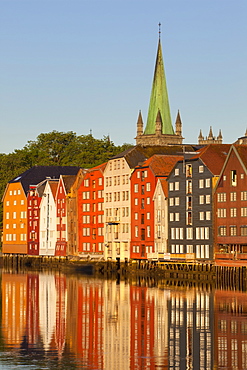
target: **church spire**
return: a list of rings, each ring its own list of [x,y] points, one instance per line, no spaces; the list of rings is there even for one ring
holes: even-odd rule
[[[153,81],[151,94],[148,115],[147,122],[144,134],[155,134],[156,120],[157,115],[159,110],[161,115],[162,125],[162,134],[174,135],[174,131],[172,125],[169,104],[166,82],[164,67],[162,52],[160,37],[160,27],[159,29],[159,37],[157,55]]]

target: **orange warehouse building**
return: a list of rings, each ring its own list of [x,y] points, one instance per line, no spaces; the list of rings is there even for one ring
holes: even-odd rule
[[[26,254],[27,252],[27,198],[21,183],[16,180],[18,182],[8,183],[3,199],[3,238],[2,251],[3,253]]]

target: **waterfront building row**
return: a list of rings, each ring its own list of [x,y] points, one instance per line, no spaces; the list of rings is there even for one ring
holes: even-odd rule
[[[65,256],[76,255],[84,258],[127,261],[132,260],[162,261],[171,259],[176,260],[211,261],[215,259],[219,261],[245,262],[247,254],[246,236],[247,232],[247,145],[211,144],[194,152],[179,154],[174,150],[173,154],[165,154],[168,147],[163,147],[163,154],[155,154],[133,167],[137,150],[142,154],[142,149],[137,146],[111,159],[106,163],[88,170],[72,167],[33,167],[8,183],[3,198],[3,253],[51,256]],[[59,170],[60,176],[56,176]]]

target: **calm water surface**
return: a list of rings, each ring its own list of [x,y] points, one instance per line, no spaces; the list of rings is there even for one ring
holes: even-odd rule
[[[66,276],[60,273],[9,273],[2,271],[1,276],[1,294],[0,369],[36,369],[104,369],[108,370],[147,369],[247,369],[247,296],[245,292],[221,290],[215,290],[209,287],[174,287],[163,281],[156,283],[141,279],[130,284],[123,281],[105,280],[80,275]]]

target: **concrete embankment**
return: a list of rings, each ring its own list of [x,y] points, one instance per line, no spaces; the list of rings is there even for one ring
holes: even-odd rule
[[[37,256],[15,255],[3,255],[0,259],[1,266],[7,270],[11,269],[30,270],[59,270],[65,273],[69,273],[96,274],[106,278],[114,277],[119,278],[124,277],[130,279],[134,276],[147,277],[154,279],[164,279],[190,283],[207,283],[212,284],[218,288],[228,287],[234,289],[240,289],[245,291],[247,287],[247,270],[245,266],[232,267],[230,266],[217,266],[212,263],[189,263],[169,262],[160,264],[143,261],[123,263],[108,261],[100,261],[84,260],[73,257],[57,257]]]

